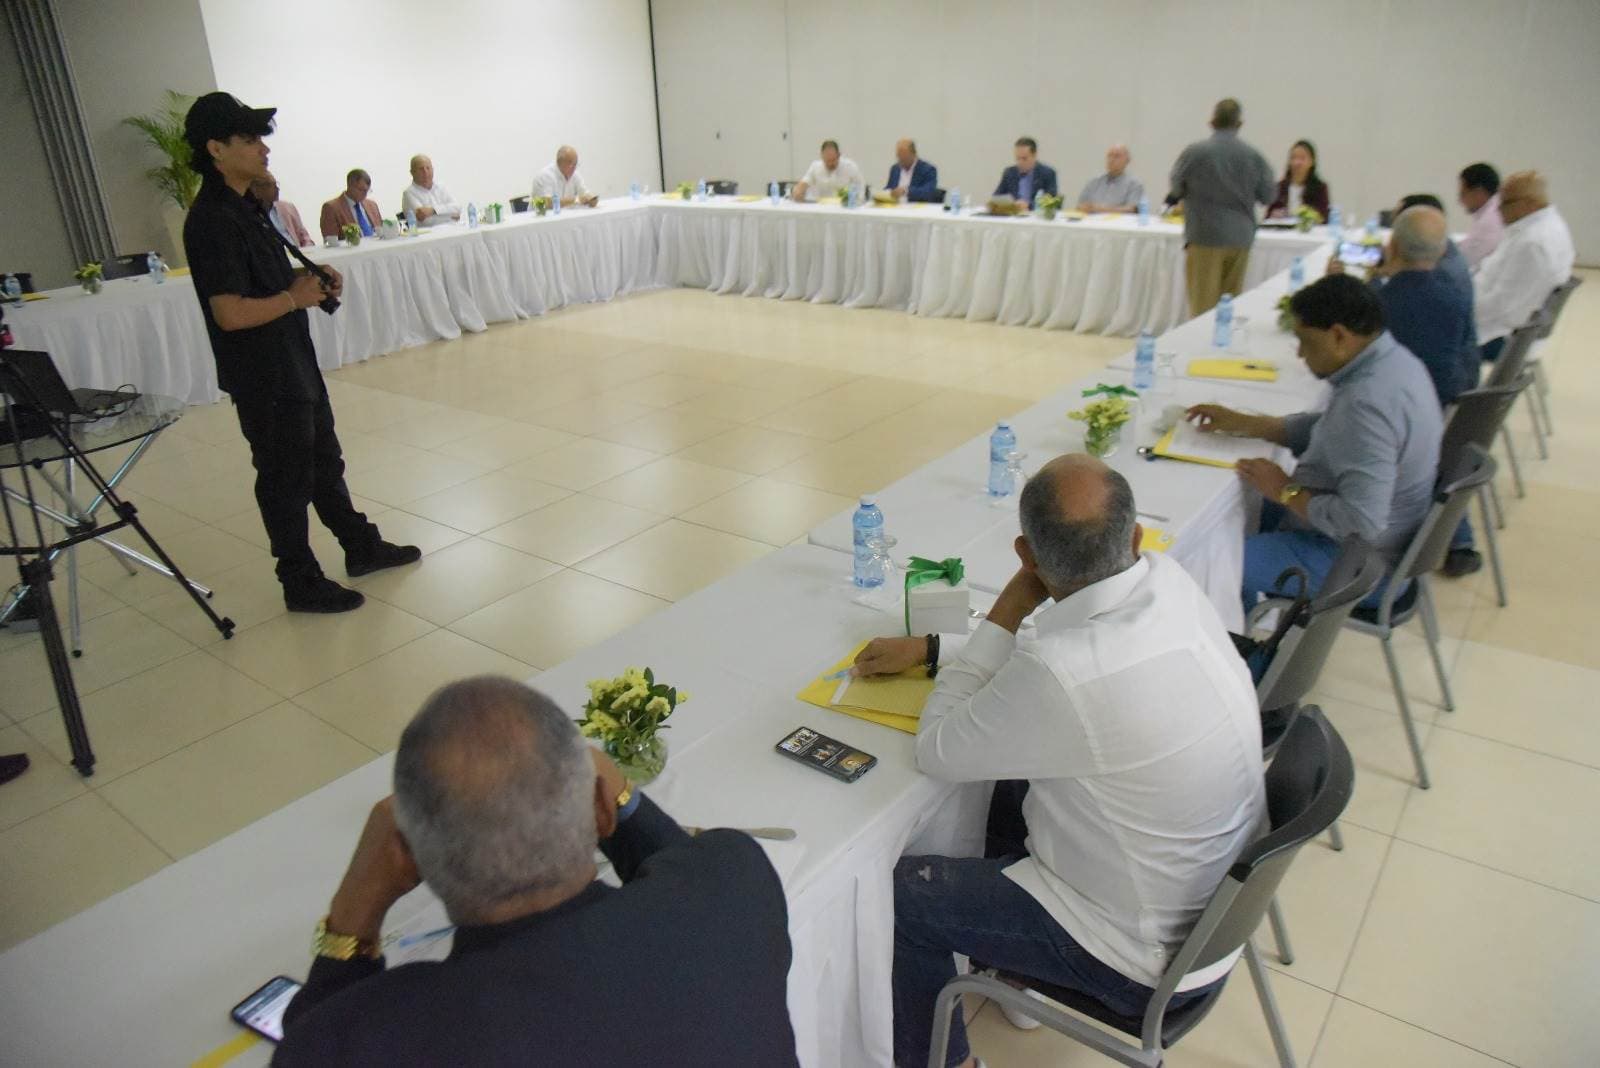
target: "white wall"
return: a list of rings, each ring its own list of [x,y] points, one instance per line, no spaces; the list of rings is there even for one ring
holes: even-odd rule
[[[554,0],[467,0],[451,5],[429,0],[280,0],[268,6],[246,0],[199,0],[218,85],[251,105],[278,107],[270,164],[286,199],[295,202],[314,231],[319,204],[343,191],[345,171],[358,165],[373,174],[373,194],[386,214],[397,212],[412,153],[431,155],[438,180],[461,202],[487,203],[529,193],[533,174],[549,162],[562,142],[577,146],[585,180],[602,195],[624,193],[633,179],[659,187],[659,167],[646,0],[594,0],[579,6]]]
[[[1590,194],[1600,166],[1600,1],[1587,0],[993,0],[982,4],[941,0],[654,0],[666,183],[706,176],[732,177],[757,192],[772,178],[799,176],[825,137],[838,139],[876,186],[885,180],[897,137],[914,136],[923,155],[939,166],[941,185],[985,194],[993,188],[1019,134],[1034,135],[1069,198],[1102,169],[1105,146],[1123,140],[1133,148],[1133,169],[1157,198],[1165,193],[1170,165],[1183,145],[1206,134],[1210,107],[1220,96],[1235,95],[1245,103],[1245,136],[1280,167],[1291,143],[1302,136],[1318,144],[1321,171],[1347,215],[1369,215],[1409,192],[1432,191],[1453,205],[1459,169],[1484,158],[1502,171],[1541,168],[1574,232],[1582,262],[1600,263],[1600,202]]]

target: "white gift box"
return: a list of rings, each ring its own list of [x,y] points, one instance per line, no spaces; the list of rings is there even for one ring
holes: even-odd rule
[[[911,588],[906,594],[909,611],[909,633],[913,635],[936,633],[965,635],[969,632],[970,588],[964,580],[954,587],[941,578]]]

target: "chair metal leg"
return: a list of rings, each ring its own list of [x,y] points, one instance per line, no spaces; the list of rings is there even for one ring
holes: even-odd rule
[[[1528,404],[1530,419],[1538,450],[1540,459],[1549,459],[1549,454],[1542,423],[1535,404],[1530,400]]]
[[[935,1005],[933,1031],[930,1042],[929,1068],[944,1068],[947,1055],[950,1036],[950,1029],[956,1005],[960,1001],[963,991],[957,986],[947,984],[941,991],[936,1000]]]
[[[1441,691],[1443,708],[1447,711],[1455,711],[1453,697],[1439,647],[1441,633],[1438,623],[1435,607],[1427,579],[1423,577],[1418,579],[1420,584],[1419,597],[1419,606],[1424,628],[1424,633]]]
[[[1549,400],[1551,391],[1548,377],[1544,370],[1542,360],[1534,360],[1531,364],[1534,375],[1534,388],[1531,395],[1539,406],[1548,435],[1553,437],[1554,429]]]
[[[1494,482],[1492,480],[1485,484],[1493,509],[1496,528],[1503,530],[1506,526],[1505,513]]]
[[[1335,851],[1343,851],[1344,847],[1344,842],[1339,823],[1336,821],[1329,826],[1328,830],[1330,847]]]
[[[1487,548],[1497,592],[1498,605],[1504,607],[1508,604],[1506,585],[1499,553],[1495,528],[1491,521],[1489,502],[1486,487],[1479,487],[1479,502]]]
[[[1278,955],[1281,963],[1287,966],[1294,963],[1294,955],[1285,923],[1277,897],[1275,895],[1269,903],[1267,914],[1278,949]]]
[[[1431,786],[1422,751],[1404,688],[1404,681],[1388,635],[1384,636],[1381,641],[1387,667],[1418,777],[1418,785],[1425,790]]]
[[[1520,499],[1526,497],[1526,491],[1520,470],[1520,466],[1512,440],[1508,429],[1502,424],[1501,431],[1501,437],[1511,469],[1516,496]]]
[[[1274,996],[1268,980],[1267,971],[1261,963],[1252,941],[1246,941],[1243,947],[1243,954],[1248,964],[1253,982],[1277,1055],[1280,1068],[1296,1068],[1293,1052]]]

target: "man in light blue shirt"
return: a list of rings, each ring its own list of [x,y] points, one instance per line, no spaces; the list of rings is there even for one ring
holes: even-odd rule
[[[1077,210],[1088,213],[1123,213],[1135,211],[1145,192],[1142,182],[1126,172],[1132,156],[1126,146],[1119,144],[1110,147],[1106,154],[1106,172],[1090,180],[1080,193]]]
[[[1316,589],[1324,581],[1344,539],[1356,534],[1395,564],[1428,510],[1437,478],[1443,424],[1440,404],[1425,365],[1385,331],[1382,304],[1370,287],[1346,275],[1330,275],[1296,293],[1290,304],[1301,355],[1315,375],[1328,381],[1333,391],[1326,410],[1279,417],[1242,414],[1218,405],[1198,404],[1188,413],[1203,429],[1259,438],[1290,448],[1299,458],[1292,476],[1268,459],[1242,460],[1237,466],[1240,477],[1265,498],[1260,533],[1246,538],[1242,596],[1247,615],[1262,594],[1274,592],[1277,576],[1290,566],[1302,567]],[[1364,604],[1376,605],[1382,586]]]

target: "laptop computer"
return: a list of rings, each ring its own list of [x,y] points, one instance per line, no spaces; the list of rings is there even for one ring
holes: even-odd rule
[[[43,411],[54,415],[96,418],[118,413],[141,394],[131,390],[110,390],[86,388],[71,389],[66,385],[48,352],[18,349],[0,349],[0,364],[4,364],[9,374],[0,379],[0,391],[4,391],[7,378],[14,376],[20,385],[19,396],[13,395],[12,400],[19,407],[31,406],[35,401]]]

